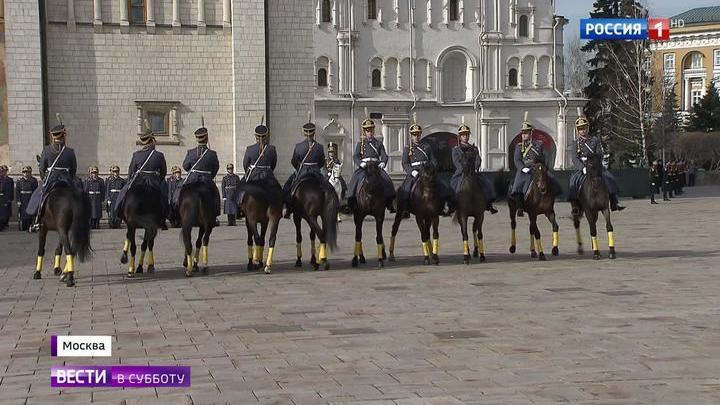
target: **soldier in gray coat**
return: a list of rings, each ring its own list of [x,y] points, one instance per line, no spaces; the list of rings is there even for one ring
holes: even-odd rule
[[[91,215],[91,225],[92,229],[99,229],[99,225],[102,214],[102,207],[105,194],[105,182],[98,176],[99,170],[97,166],[92,166],[89,171],[89,176],[83,183],[84,192],[88,195],[90,201]]]
[[[239,209],[236,200],[238,187],[240,183],[240,179],[238,175],[234,173],[234,165],[230,163],[226,165],[227,174],[223,177],[221,186],[222,190],[222,198],[224,207],[224,211],[227,216],[229,226],[236,226],[236,220]]]
[[[17,180],[15,185],[16,189],[16,198],[18,210],[19,228],[20,231],[24,231],[28,230],[32,222],[32,216],[28,215],[25,211],[33,192],[37,189],[39,184],[37,179],[32,174],[32,170],[31,166],[25,166],[22,171],[23,176]]]

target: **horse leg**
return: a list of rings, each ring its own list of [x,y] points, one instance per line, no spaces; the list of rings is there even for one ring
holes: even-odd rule
[[[185,277],[192,277],[193,265],[194,260],[192,253],[193,248],[192,241],[192,227],[188,225],[183,225],[182,230],[181,230],[184,249],[184,255],[183,266],[185,270]]]
[[[201,258],[203,265],[202,270],[203,274],[207,274],[208,270],[209,262],[209,240],[213,227],[211,223],[206,226],[201,228],[204,232],[203,231],[202,236]]]
[[[296,213],[293,213],[293,220],[295,225],[296,233],[296,253],[297,259],[294,267],[301,268],[302,266],[302,245],[301,222],[302,218]]]
[[[126,232],[126,239],[125,239],[121,257],[120,260],[121,264],[126,264],[128,261],[128,252],[130,245],[130,226],[128,225]]]
[[[529,215],[531,226],[531,238],[535,239],[537,246],[538,257],[540,261],[545,261],[546,257],[543,250],[541,239],[541,235],[539,229],[537,225],[537,215],[535,214]]]
[[[268,222],[261,222],[260,227],[260,233],[258,237],[255,241],[257,258],[256,264],[259,268],[262,264],[264,255],[265,239],[269,224],[270,218]],[[269,274],[270,266],[265,266],[265,272]]]
[[[602,212],[606,222],[606,228],[608,236],[609,256],[610,259],[615,259],[616,257],[615,247],[614,234],[613,226],[611,222],[610,215],[610,210],[604,209]]]
[[[144,265],[145,254],[148,246],[148,229],[144,230],[143,240],[141,244],[139,255],[136,268],[136,274],[140,274],[144,272],[143,264]]]
[[[398,210],[396,211],[393,223],[391,230],[391,239],[389,249],[389,260],[394,262],[395,258],[394,251],[396,238],[402,218],[404,211],[401,204],[398,204]]]
[[[553,234],[553,241],[552,256],[559,256],[559,228],[558,224],[556,220],[556,216],[554,211],[549,211],[546,215],[552,226]]]
[[[530,220],[529,223],[530,246],[530,254],[531,258],[538,258],[537,253],[535,247],[535,237],[533,225],[532,220]]]
[[[384,221],[385,211],[383,210],[380,214],[375,216],[376,234],[377,253],[378,259],[378,268],[380,269],[384,267],[384,260],[387,258],[384,246],[384,241],[382,233],[383,225]]]
[[[276,218],[269,218],[269,224],[262,225],[262,236],[263,242],[265,237],[265,232],[269,225],[269,229],[268,254],[264,271],[267,274],[271,274],[271,269],[273,262],[274,248],[280,217]],[[260,256],[262,260],[262,253]]]
[[[58,276],[62,274],[61,262],[61,258],[63,250],[63,247],[61,243],[58,243],[58,245],[55,251],[54,258],[54,273],[57,277]]]
[[[431,223],[433,230],[433,235],[432,256],[433,264],[438,265],[439,263],[439,230],[438,232],[439,224],[439,216],[435,215],[432,219]]]
[[[129,252],[129,256],[126,261],[128,264],[128,270],[127,277],[132,279],[135,275],[135,256],[137,248],[135,240],[135,235],[136,229],[128,224],[127,233],[127,239]]]
[[[423,255],[423,262],[426,266],[430,264],[430,243],[429,226],[428,221],[423,218],[419,215],[415,215],[415,219],[420,232],[422,249]]]
[[[580,219],[579,215],[573,215],[573,224],[576,234],[577,248],[577,252],[579,255],[583,255],[584,251],[582,242],[582,238],[580,230]]]
[[[353,267],[357,267],[359,263],[365,264],[365,260],[362,247],[362,226],[364,217],[357,213],[354,213],[355,233],[355,240],[354,253],[351,265]]]
[[[463,244],[463,261],[466,265],[470,265],[470,252],[469,248],[467,227],[468,217],[464,214],[459,217],[459,222]]]
[[[154,242],[157,235],[157,230],[153,231],[151,236],[148,240],[147,249],[148,249],[147,254],[147,272],[150,273],[154,272],[155,268],[154,263]]]
[[[476,219],[474,222],[473,220],[472,232],[471,232],[473,236],[473,247],[474,245],[472,256],[474,257],[478,257],[479,252],[479,248],[478,244],[477,239],[475,236],[477,233],[477,224]]]
[[[248,262],[247,267],[247,271],[254,271],[255,270],[253,259],[255,250],[254,249],[254,233],[253,226],[256,230],[256,222],[252,221],[246,216],[246,227],[248,236],[247,243]]]
[[[66,253],[66,259],[65,268],[63,271],[64,275],[61,279],[61,281],[65,281],[67,287],[71,287],[75,285],[74,276],[74,252],[71,247],[68,233],[67,229],[59,228],[58,231],[60,241]]]
[[[482,225],[484,221],[484,213],[480,213],[478,217],[475,217],[473,228],[477,230],[474,234],[474,237],[479,250],[479,258],[481,262],[486,262],[484,243],[482,228]]]
[[[510,253],[513,254],[516,252],[516,244],[517,240],[516,235],[516,226],[517,228],[516,216],[517,208],[513,200],[514,199],[508,199],[508,205],[510,218],[511,234],[511,242],[509,250]]]
[[[47,227],[41,227],[39,232],[38,239],[38,248],[37,255],[36,268],[32,279],[41,279],[41,273],[46,242],[47,232]]]
[[[194,273],[199,271],[200,256],[202,245],[202,238],[204,231],[204,227],[200,225],[198,232],[197,238],[195,242],[195,249],[193,255],[193,261],[192,272]]]
[[[316,238],[317,234],[310,224],[310,220],[308,218],[308,224],[310,228],[310,234],[309,232],[310,242],[310,251],[311,255],[310,262],[313,267],[317,267],[316,242]]]
[[[589,225],[591,236],[591,241],[593,253],[593,260],[600,260],[600,254],[598,245],[597,234],[597,226],[598,212],[593,210],[587,210],[585,213]]]
[[[322,264],[327,264],[327,251],[325,235],[323,231],[318,222],[317,218],[313,217],[308,217],[307,221],[310,228],[311,247],[312,251],[311,263],[314,270],[318,270],[321,263]],[[314,243],[316,236],[319,238],[320,245],[319,246],[318,256],[315,260],[315,243]]]

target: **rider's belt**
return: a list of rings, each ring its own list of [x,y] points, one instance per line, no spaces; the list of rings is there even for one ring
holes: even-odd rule
[[[69,171],[69,168],[59,167],[54,167],[50,169],[51,171],[54,170],[58,170]]]
[[[415,167],[416,166],[424,165],[424,164],[428,162],[424,160],[423,161],[419,161],[411,163],[411,166]]]
[[[360,161],[365,162],[376,162],[380,160],[377,158],[365,158]]]
[[[209,171],[197,170],[193,169],[190,171],[192,172],[204,174],[213,174]]]
[[[138,173],[147,174],[151,174],[155,175],[160,174],[156,171],[141,171]]]
[[[269,166],[254,166],[254,168],[261,169],[268,169],[271,167]]]
[[[100,192],[98,191],[89,191],[88,194],[100,194]]]
[[[229,189],[233,189],[237,187],[235,186],[227,186],[224,188]]]
[[[19,194],[30,194],[33,192],[28,190],[23,190],[19,192],[21,193]]]
[[[117,193],[121,191],[120,189],[110,189],[110,192],[113,193]]]
[[[319,163],[314,162],[310,162],[308,163],[303,163],[303,165],[308,166],[315,166]]]

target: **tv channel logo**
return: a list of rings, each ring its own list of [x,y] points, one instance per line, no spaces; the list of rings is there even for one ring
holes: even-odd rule
[[[648,21],[645,19],[581,19],[580,24],[580,35],[581,39],[598,40],[611,40],[615,39],[622,40],[643,40],[648,38]]]

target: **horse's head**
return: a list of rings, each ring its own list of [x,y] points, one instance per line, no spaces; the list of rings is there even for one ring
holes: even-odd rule
[[[593,156],[588,157],[585,163],[586,171],[586,175],[589,177],[601,177],[603,168],[600,156],[595,155],[591,155]]]
[[[371,195],[383,192],[383,187],[381,175],[381,169],[378,162],[367,162],[366,168],[365,187],[366,191]]]
[[[419,172],[419,178],[423,181],[433,181],[437,173],[437,169],[436,165],[430,162],[428,162],[422,166]]]
[[[467,175],[471,175],[475,173],[476,169],[475,168],[475,160],[477,156],[476,152],[475,152],[474,148],[466,148],[462,153],[460,157],[461,166],[463,171],[463,174]]]
[[[548,190],[548,171],[546,166],[541,162],[537,162],[533,164],[532,177],[532,183],[543,196]]]

